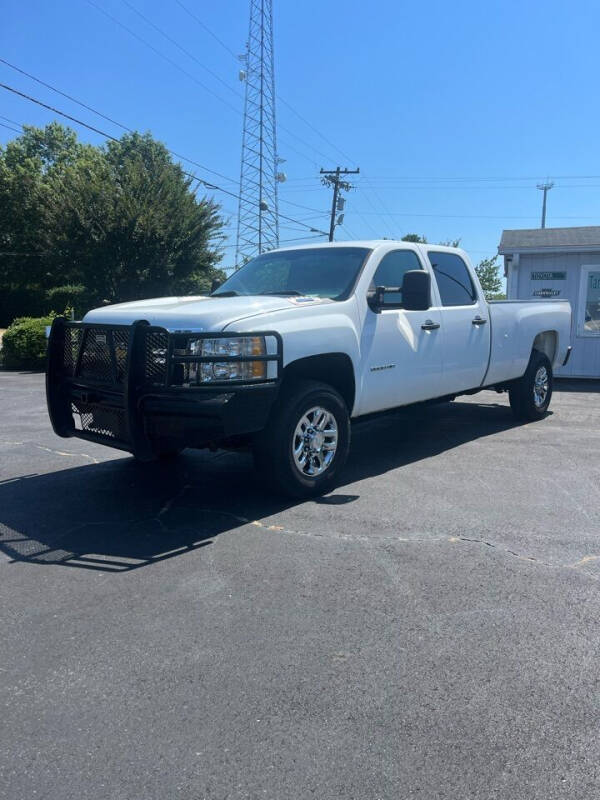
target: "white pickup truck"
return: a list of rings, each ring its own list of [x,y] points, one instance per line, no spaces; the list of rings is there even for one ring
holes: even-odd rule
[[[50,336],[47,381],[48,408],[55,432],[62,436],[76,436],[125,450],[143,460],[176,454],[186,447],[252,447],[261,472],[278,489],[293,496],[310,496],[332,489],[345,463],[350,445],[351,419],[418,402],[449,399],[486,388],[509,392],[511,408],[518,419],[534,420],[544,415],[551,400],[553,367],[567,362],[570,352],[571,309],[568,302],[555,300],[487,302],[466,252],[456,248],[384,240],[312,245],[275,250],[251,260],[208,296],[163,298],[125,303],[91,310],[81,323],[55,319]]]

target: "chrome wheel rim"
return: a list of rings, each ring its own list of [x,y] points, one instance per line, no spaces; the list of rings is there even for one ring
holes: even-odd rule
[[[336,419],[332,413],[323,407],[315,406],[304,413],[296,425],[292,442],[292,454],[295,467],[303,476],[314,477],[321,475],[329,468],[335,456],[338,443],[338,431]]]
[[[538,368],[538,369],[535,375],[534,382],[534,387],[533,391],[534,395],[534,403],[538,408],[543,406],[546,401],[549,389],[549,379],[546,367],[542,366]]]

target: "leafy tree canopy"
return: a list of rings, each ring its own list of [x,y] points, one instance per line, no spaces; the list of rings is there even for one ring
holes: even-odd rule
[[[501,293],[502,283],[497,262],[497,256],[482,260],[475,268],[476,272],[487,300],[496,299],[503,299],[504,295]]]
[[[92,304],[107,300],[112,302],[153,296],[205,292],[220,271],[216,268],[220,258],[217,245],[222,225],[218,206],[210,199],[196,197],[192,180],[170,156],[164,145],[147,134],[132,133],[101,147],[80,143],[73,131],[55,122],[42,129],[26,126],[23,134],[0,149],[0,293],[27,286],[48,289],[69,284],[85,286]]]
[[[427,243],[427,240],[425,236],[414,233],[408,233],[403,236],[401,240],[402,241],[410,242],[415,243]]]

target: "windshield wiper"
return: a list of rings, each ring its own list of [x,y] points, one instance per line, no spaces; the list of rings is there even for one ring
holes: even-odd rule
[[[260,295],[279,296],[305,296],[305,293],[294,290],[283,290],[279,291],[260,292]]]
[[[239,292],[232,290],[227,291],[213,293],[209,296],[211,297],[228,297],[239,296]]]

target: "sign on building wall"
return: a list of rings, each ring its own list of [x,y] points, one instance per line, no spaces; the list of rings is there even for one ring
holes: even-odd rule
[[[531,271],[531,281],[543,281],[566,280],[566,271]]]
[[[561,290],[550,288],[545,288],[547,287],[536,290],[533,291],[533,296],[536,297],[548,298],[555,297],[559,296],[561,294]]]

